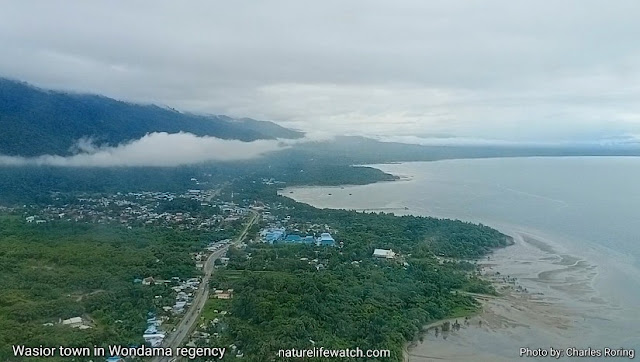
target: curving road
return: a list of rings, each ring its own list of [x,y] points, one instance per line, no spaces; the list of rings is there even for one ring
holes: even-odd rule
[[[231,245],[236,245],[244,241],[248,233],[249,228],[257,221],[259,214],[251,210],[252,217],[243,230],[234,242],[211,254],[205,262],[203,270],[204,274],[200,285],[193,298],[192,303],[179,323],[176,327],[174,332],[169,333],[163,342],[162,347],[168,347],[174,350],[181,345],[199,318],[202,309],[208,299],[209,293],[209,281],[212,274],[215,269],[214,264],[215,260],[223,256]],[[152,362],[170,362],[178,360],[174,357],[153,357]]]

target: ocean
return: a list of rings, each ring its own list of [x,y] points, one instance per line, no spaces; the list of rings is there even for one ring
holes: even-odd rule
[[[516,237],[522,248],[500,253],[514,274],[518,274],[527,286],[545,296],[544,302],[565,311],[567,323],[562,326],[539,327],[559,330],[557,334],[567,340],[561,340],[552,333],[541,333],[536,341],[535,325],[525,328],[511,328],[509,333],[498,332],[497,346],[522,345],[528,337],[535,338],[527,345],[557,343],[564,348],[575,346],[582,348],[627,348],[640,346],[640,318],[637,309],[640,304],[640,157],[533,157],[516,158],[470,159],[371,165],[384,171],[401,177],[400,181],[341,187],[301,187],[284,189],[281,194],[318,207],[378,211],[458,219],[488,225]],[[479,349],[483,348],[472,344],[486,343],[477,333],[474,338],[461,339],[466,344]],[[535,259],[524,260],[525,254],[529,256],[540,253]],[[507,353],[498,355],[507,359],[515,356]]]

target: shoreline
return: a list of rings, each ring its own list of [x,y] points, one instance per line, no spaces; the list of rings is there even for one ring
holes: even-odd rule
[[[496,250],[479,263],[483,279],[491,281],[499,296],[473,295],[481,304],[480,311],[469,318],[469,325],[463,324],[459,331],[451,331],[446,337],[442,334],[427,333],[421,336],[422,341],[412,341],[406,344],[404,362],[419,362],[436,360],[449,361],[469,360],[480,361],[509,361],[518,358],[519,347],[542,348],[565,348],[577,345],[601,347],[598,343],[602,331],[584,322],[589,319],[602,318],[606,321],[612,314],[603,313],[612,307],[593,290],[584,287],[597,277],[596,266],[583,259],[555,251],[551,245],[528,234],[516,233],[513,245]],[[428,324],[431,328],[456,319],[449,318]],[[583,338],[582,342],[575,343],[576,335]],[[583,280],[575,279],[582,274]],[[582,288],[576,288],[579,284],[584,284]],[[570,274],[569,279],[563,274]],[[514,345],[517,340],[520,345]]]
[[[567,269],[574,267],[577,262],[586,260],[570,255],[563,246],[520,230],[485,224],[499,231],[507,237],[508,245],[495,249],[477,262],[480,267],[480,277],[491,282],[499,296],[473,294],[474,299],[480,303],[479,310],[469,315],[467,324],[464,317],[451,317],[434,321],[424,326],[425,332],[420,334],[412,341],[406,341],[403,346],[403,362],[419,362],[436,360],[449,361],[469,360],[480,361],[509,361],[519,357],[517,353],[520,346],[513,346],[514,330],[535,328],[536,338],[526,342],[532,349],[550,345],[559,340],[568,340],[562,336],[571,326],[571,322],[579,317],[568,307],[562,306],[563,296],[549,294],[543,285],[534,286],[530,284],[545,284],[553,279],[553,274],[559,267]],[[435,328],[447,322],[453,323],[457,320],[461,325],[459,329],[435,335]],[[351,210],[390,211],[390,208],[378,208],[351,209]],[[394,208],[404,214],[411,214],[410,210],[403,208]],[[418,214],[418,216],[452,219],[449,217]],[[283,188],[281,195],[296,200]],[[339,186],[323,187],[323,189],[342,188]],[[537,283],[534,279],[540,279],[543,283]],[[596,267],[587,263],[588,268]]]
[[[407,187],[422,199],[415,200],[394,197],[396,190],[389,181],[354,186],[344,185],[345,190],[336,190],[321,186],[311,186],[298,193],[296,186],[286,188],[281,195],[315,207],[374,212],[392,212],[399,216],[404,214],[466,221],[489,226],[513,238],[514,245],[494,250],[487,261],[483,260],[482,278],[496,278],[495,272],[513,277],[527,290],[527,296],[493,285],[503,295],[483,302],[480,310],[473,318],[484,320],[482,328],[472,325],[452,333],[446,340],[434,338],[433,333],[424,336],[424,342],[408,341],[403,349],[404,355],[411,361],[449,360],[508,361],[518,358],[520,347],[539,348],[628,348],[638,345],[638,334],[623,332],[637,330],[640,318],[635,312],[637,297],[635,287],[640,285],[637,273],[638,260],[632,256],[604,244],[595,243],[590,237],[566,231],[542,228],[538,225],[527,223],[526,219],[507,221],[493,215],[473,214],[464,209],[447,209],[447,204],[436,198],[434,203],[424,196],[416,186],[416,182],[433,182],[437,186],[448,179],[439,179],[437,174],[416,173]],[[367,165],[395,175],[408,174],[409,168],[387,169],[384,164]],[[381,197],[371,198],[366,195],[379,192]],[[488,191],[482,197],[494,196]],[[444,323],[445,319],[427,325]],[[407,197],[405,193],[399,192],[400,197]]]
[[[447,356],[436,356],[421,354],[413,351],[423,343],[426,336],[432,335],[436,338],[440,337],[445,340],[456,332],[475,326],[481,328],[484,320],[485,326],[487,317],[485,308],[490,301],[498,299],[510,299],[512,291],[508,290],[511,284],[515,284],[515,280],[511,283],[507,281],[499,281],[499,279],[487,277],[485,268],[489,267],[491,269],[494,264],[488,263],[479,263],[480,278],[490,282],[499,295],[492,295],[458,291],[459,292],[472,296],[479,305],[478,310],[466,315],[449,317],[433,321],[427,324],[422,327],[420,333],[414,340],[406,342],[403,347],[403,361],[407,362],[425,359],[429,359],[447,360]],[[478,259],[477,262],[486,261],[491,261],[490,258],[496,251],[514,246],[515,242],[513,236],[505,234],[508,244],[504,247],[495,249],[486,255],[487,259]],[[444,325],[447,325],[445,332]],[[458,328],[453,327],[457,324]]]

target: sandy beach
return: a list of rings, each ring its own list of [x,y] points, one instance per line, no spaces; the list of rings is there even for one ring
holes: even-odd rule
[[[527,347],[534,349],[543,348],[598,347],[598,336],[605,332],[616,318],[624,318],[624,313],[620,308],[607,302],[593,287],[598,268],[584,259],[558,252],[552,245],[531,235],[522,233],[510,233],[514,238],[514,245],[498,250],[480,263],[483,277],[493,282],[501,296],[476,296],[482,303],[482,312],[467,321],[459,317],[460,329],[442,333],[441,320],[426,327],[430,329],[421,339],[410,344],[407,353],[408,361],[414,362],[435,361],[512,361],[519,357],[520,348]],[[605,323],[593,323],[589,318],[599,318]]]

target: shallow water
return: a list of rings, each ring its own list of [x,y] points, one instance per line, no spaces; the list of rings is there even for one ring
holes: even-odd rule
[[[464,160],[374,165],[386,172],[402,176],[403,180],[361,186],[289,188],[283,191],[283,195],[320,207],[368,210],[452,218],[484,223],[516,237],[517,245],[497,252],[495,256],[496,268],[518,277],[519,283],[540,296],[539,304],[526,305],[520,313],[512,313],[520,304],[512,306],[510,311],[498,311],[494,328],[476,328],[475,332],[463,331],[436,345],[445,359],[456,360],[454,350],[461,355],[486,351],[486,359],[516,357],[517,348],[525,345],[547,347],[551,346],[587,348],[622,347],[640,347],[640,268],[640,158],[622,157],[575,157],[571,158],[521,158]],[[413,349],[418,352],[428,347],[436,349],[427,335],[424,343]],[[448,356],[444,349],[451,347]]]

